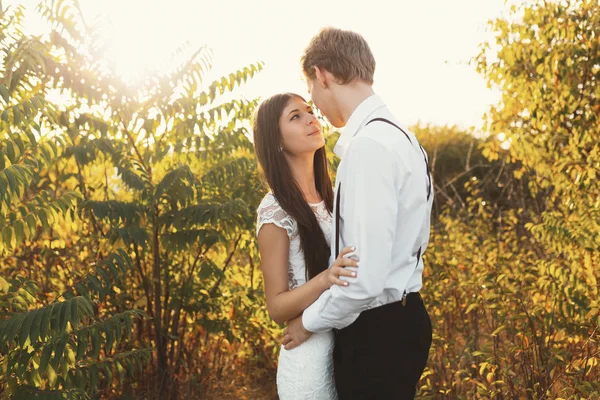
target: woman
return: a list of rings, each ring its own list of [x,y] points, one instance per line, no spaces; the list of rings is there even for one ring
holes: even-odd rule
[[[271,190],[262,201],[258,209],[257,234],[268,310],[272,318],[280,324],[298,316],[326,290],[332,285],[349,285],[342,277],[356,277],[356,271],[344,267],[358,267],[357,261],[348,257],[353,250],[349,247],[344,248],[331,267],[327,268],[330,251],[330,239],[332,227],[333,191],[328,171],[323,137],[320,124],[310,107],[303,98],[295,94],[279,94],[268,99],[259,106],[254,123],[254,141],[257,157]],[[329,331],[315,334],[298,347],[288,351],[282,346],[280,353],[277,375],[278,392],[280,399],[337,399],[333,376],[333,363],[332,354],[334,342],[333,333]]]

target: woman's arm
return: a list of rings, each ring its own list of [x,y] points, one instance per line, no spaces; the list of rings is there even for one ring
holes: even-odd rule
[[[292,290],[288,286],[288,271],[289,239],[285,230],[273,224],[265,224],[260,230],[258,237],[258,243],[261,260],[261,268],[263,273],[267,307],[269,313],[275,322],[281,324],[298,316],[309,306],[326,290],[333,284],[347,285],[347,281],[340,280],[338,276],[353,276],[354,271],[344,270],[343,266],[357,266],[357,262],[353,259],[340,257],[336,262],[340,268],[324,271],[304,284]],[[344,249],[347,254],[349,249]]]

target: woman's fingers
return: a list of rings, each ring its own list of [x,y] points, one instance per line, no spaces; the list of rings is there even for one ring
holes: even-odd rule
[[[290,350],[298,346],[297,342],[290,341],[283,347],[287,350]]]
[[[286,334],[283,338],[281,342],[282,345],[287,346],[291,341],[291,340],[290,336]]]
[[[335,273],[337,276],[356,277],[356,272],[340,267],[334,267],[338,269],[336,269]]]
[[[284,345],[290,341],[290,338],[288,334],[288,328],[286,327],[283,331],[282,336],[280,340],[280,343]]]
[[[343,281],[337,278],[334,278],[334,284],[336,285],[345,287],[349,285],[350,284],[346,281]]]
[[[339,285],[340,286],[344,286],[344,287],[349,285],[348,281],[341,280],[340,277],[344,276],[345,277],[356,277],[356,273],[354,271],[346,270],[346,269],[342,267],[334,266],[331,271],[331,284]]]
[[[337,266],[342,267],[359,267],[359,261],[349,258],[342,258],[337,260],[336,259]]]
[[[343,248],[339,255],[338,254],[338,258],[341,258],[355,251],[356,250],[355,246],[348,246],[344,248]]]

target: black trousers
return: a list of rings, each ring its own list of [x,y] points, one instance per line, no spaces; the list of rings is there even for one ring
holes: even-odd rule
[[[399,302],[392,303],[362,312],[355,322],[342,330],[335,330],[334,365],[334,373],[339,400],[356,399],[390,400],[395,399],[403,400],[414,399],[418,381],[425,368],[432,339],[431,321],[419,293],[410,293],[406,298],[406,306]]]

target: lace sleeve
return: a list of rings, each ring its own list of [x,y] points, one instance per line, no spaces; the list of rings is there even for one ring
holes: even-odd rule
[[[273,195],[270,192],[263,200],[259,206],[257,212],[258,215],[256,232],[257,236],[262,226],[268,223],[272,223],[281,228],[285,229],[290,240],[294,237],[297,229],[296,221],[283,210]]]

